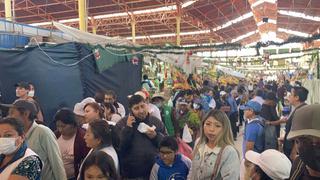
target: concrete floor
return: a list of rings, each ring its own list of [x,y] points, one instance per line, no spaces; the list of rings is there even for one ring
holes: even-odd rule
[[[238,151],[240,155],[240,159],[242,159],[242,146],[243,138],[244,126],[242,126],[241,125],[240,130],[237,137],[237,141],[235,141],[235,146]]]

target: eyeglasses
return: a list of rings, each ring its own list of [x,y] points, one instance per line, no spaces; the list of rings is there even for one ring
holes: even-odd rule
[[[174,151],[160,151],[160,155],[165,156],[171,155],[174,154]]]

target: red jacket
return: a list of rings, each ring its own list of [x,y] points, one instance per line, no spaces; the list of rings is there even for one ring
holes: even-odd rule
[[[75,177],[77,177],[79,172],[80,167],[82,162],[90,150],[91,149],[87,147],[85,142],[84,137],[86,130],[82,128],[78,127],[77,130],[74,145],[74,163]],[[57,140],[61,135],[57,130],[55,133]]]

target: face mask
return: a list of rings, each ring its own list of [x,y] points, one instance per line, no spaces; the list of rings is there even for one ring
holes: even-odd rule
[[[316,171],[320,172],[320,148],[319,144],[318,146],[306,145],[301,146],[303,147],[299,147],[299,156],[302,161],[310,168]]]
[[[13,153],[17,148],[15,144],[16,140],[16,138],[0,138],[0,154],[8,155]]]
[[[33,91],[29,91],[28,94],[29,97],[34,97],[35,91],[31,90]]]

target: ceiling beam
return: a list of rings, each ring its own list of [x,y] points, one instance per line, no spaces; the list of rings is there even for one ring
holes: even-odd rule
[[[263,40],[276,40],[274,39],[267,39],[270,38],[276,38],[276,36],[274,37],[270,37],[270,34],[267,33],[273,32],[276,33],[277,31],[277,22],[278,8],[277,3],[274,3],[264,2],[258,5],[255,5],[256,2],[258,2],[258,0],[248,0],[251,6],[252,11],[254,15],[254,18],[258,27],[259,33],[262,39],[263,38],[268,38]],[[267,22],[263,22],[264,18],[266,18]]]
[[[24,10],[30,13],[35,15],[36,16],[40,17],[46,21],[51,21],[56,19],[48,13],[46,11],[39,7],[40,8],[36,8],[37,12],[35,12],[27,8]],[[37,7],[37,5],[30,0],[26,0],[26,5],[27,7],[29,3],[30,4],[33,6]]]

